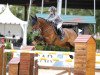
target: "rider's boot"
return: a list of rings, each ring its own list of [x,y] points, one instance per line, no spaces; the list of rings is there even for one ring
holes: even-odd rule
[[[58,33],[61,40],[63,40],[64,39],[63,34],[62,28],[59,28],[58,31],[60,33]]]

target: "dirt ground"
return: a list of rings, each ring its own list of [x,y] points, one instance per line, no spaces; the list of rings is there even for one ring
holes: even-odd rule
[[[39,75],[68,75],[68,71],[67,73],[65,70],[58,70],[46,69],[39,69]],[[100,75],[100,72],[95,72],[95,75]],[[74,75],[72,72],[71,75]]]
[[[64,70],[59,70],[47,69],[39,69],[38,75],[69,75],[67,74],[69,73]],[[95,72],[95,75],[100,75],[100,72]],[[10,75],[8,73],[5,75]],[[71,75],[74,75],[72,72]],[[34,74],[33,73],[33,75],[34,75]]]

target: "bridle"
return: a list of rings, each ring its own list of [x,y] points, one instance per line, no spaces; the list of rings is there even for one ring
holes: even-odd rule
[[[44,32],[48,33],[52,33],[50,32],[48,31],[51,30],[52,30],[53,27],[53,31],[54,30],[55,30],[53,26],[51,24],[52,27],[51,29],[51,27],[48,27],[48,28],[44,30]],[[37,29],[41,32],[44,26],[46,26],[46,24],[41,25],[43,26],[39,26],[39,29]],[[34,24],[36,25],[40,25],[40,24],[39,20],[36,20],[38,21]],[[41,17],[41,19],[42,19],[42,18]],[[45,20],[45,19],[44,18],[44,20]]]

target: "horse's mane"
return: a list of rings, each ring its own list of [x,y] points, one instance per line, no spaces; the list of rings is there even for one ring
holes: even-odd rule
[[[49,23],[49,25],[55,26],[55,23],[46,19],[45,19],[41,17],[37,17],[44,20],[48,23]]]
[[[49,25],[53,28],[55,33],[57,34],[56,27],[55,28],[56,24],[53,22],[48,20],[41,17],[37,17],[44,20],[49,24],[47,25]]]

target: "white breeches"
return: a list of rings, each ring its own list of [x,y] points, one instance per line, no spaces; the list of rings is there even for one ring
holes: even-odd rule
[[[58,22],[57,29],[58,29],[62,27],[62,22],[60,22],[59,24]]]

